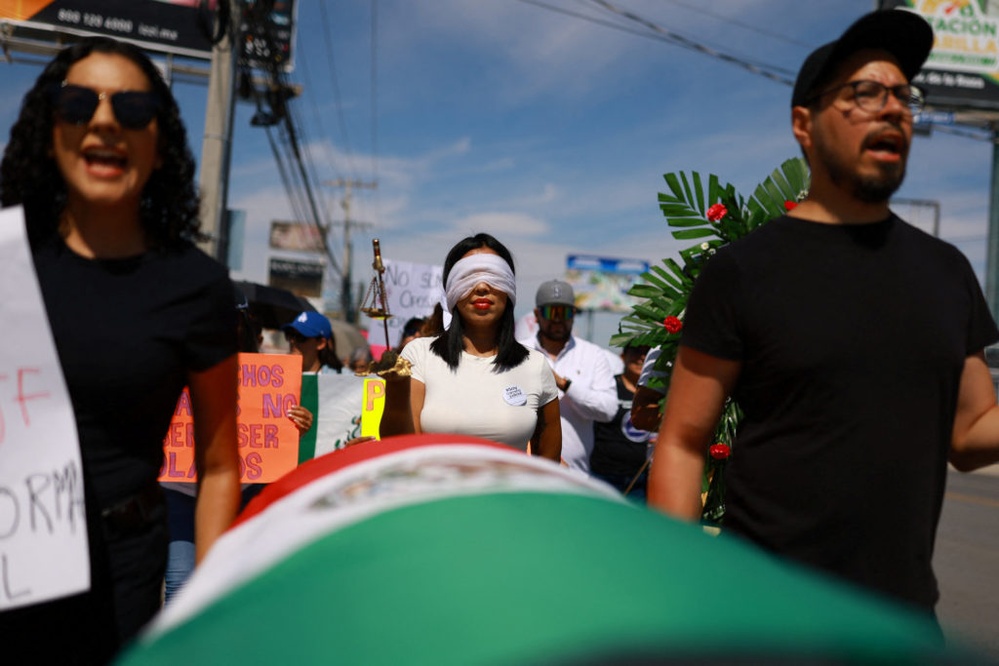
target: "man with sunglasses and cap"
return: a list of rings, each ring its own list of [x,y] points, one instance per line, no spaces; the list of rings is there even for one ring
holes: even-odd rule
[[[651,472],[649,503],[680,517],[698,519],[704,455],[726,398],[732,395],[745,412],[728,466],[725,528],[771,551],[890,597],[931,615],[939,594],[931,563],[949,462],[965,471],[999,461],[999,408],[982,349],[999,338],[999,334],[969,262],[957,249],[905,223],[889,210],[889,197],[901,185],[912,138],[913,115],[922,105],[922,93],[910,83],[928,56],[934,40],[930,25],[916,13],[892,9],[865,14],[837,40],[812,52],[801,67],[791,98],[791,127],[811,168],[811,187],[806,198],[788,213],[722,249],[702,268],[689,301]]]
[[[526,346],[542,352],[552,366],[560,396],[559,402],[562,433],[562,461],[571,469],[586,475],[590,474],[590,458],[594,445],[593,421],[610,421],[616,414],[618,405],[615,379],[604,351],[597,345],[571,335],[576,311],[574,293],[570,284],[559,280],[551,280],[541,284],[536,293],[536,306],[534,313],[539,326],[535,337],[519,341]]]

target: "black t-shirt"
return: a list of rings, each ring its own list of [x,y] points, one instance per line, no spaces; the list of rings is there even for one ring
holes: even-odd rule
[[[634,393],[625,386],[621,374],[615,377],[617,386],[618,410],[614,418],[608,422],[594,421],[594,448],[590,458],[590,469],[599,474],[635,476],[647,460],[649,432],[638,429],[632,424],[630,414]]]
[[[162,440],[189,371],[203,371],[236,352],[236,314],[233,304],[233,289],[225,268],[190,244],[173,251],[151,251],[137,257],[117,260],[91,260],[75,254],[57,239],[36,247],[34,261],[52,331],[74,409],[89,489],[101,507],[110,506],[156,480],[162,463]]]
[[[773,550],[929,609],[938,597],[931,560],[946,478],[946,467],[961,373],[966,357],[998,339],[999,335],[969,263],[957,249],[916,229],[894,216],[877,224],[829,225],[782,217],[724,248],[705,265],[688,302],[682,344],[718,357],[741,361],[742,369],[734,394],[745,413],[728,468],[725,526]]]

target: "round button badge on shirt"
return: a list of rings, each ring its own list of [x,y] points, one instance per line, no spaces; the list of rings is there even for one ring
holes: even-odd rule
[[[527,403],[527,396],[519,386],[509,386],[504,389],[504,399],[506,403],[512,406],[521,406]]]

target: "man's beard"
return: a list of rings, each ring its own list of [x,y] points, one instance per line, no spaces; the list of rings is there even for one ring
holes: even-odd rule
[[[907,155],[903,156],[901,160],[894,164],[882,163],[877,164],[879,173],[875,175],[862,175],[857,173],[855,165],[846,163],[820,143],[818,158],[822,161],[833,184],[846,190],[859,201],[866,203],[882,203],[888,201],[904,181]]]
[[[861,202],[868,203],[882,203],[888,201],[901,185],[905,175],[905,167],[903,163],[881,166],[879,175],[871,176],[858,175],[834,161],[828,161],[825,165],[833,183],[839,186],[847,186],[850,193]]]
[[[547,332],[544,328],[539,329],[539,333],[542,338],[545,338],[554,342],[567,342],[571,336],[571,327],[565,326],[553,335],[550,328]]]

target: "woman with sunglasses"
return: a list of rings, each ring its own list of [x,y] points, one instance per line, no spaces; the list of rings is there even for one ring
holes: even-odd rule
[[[225,268],[197,250],[191,241],[198,238],[198,199],[194,183],[195,165],[175,100],[152,62],[136,47],[106,38],[87,38],[59,53],[46,67],[25,98],[0,165],[0,206],[22,205],[40,287],[76,417],[82,455],[91,573],[89,592],[0,614],[0,633],[10,654],[29,655],[42,663],[104,663],[156,613],[160,605],[167,539],[163,494],[156,481],[162,462],[162,441],[182,388],[189,385],[194,410],[199,489],[196,512],[196,540],[199,560],[231,522],[239,504],[238,454],[236,444],[236,316],[232,304],[233,288]]]
[[[463,239],[450,250],[443,267],[446,302],[445,320],[450,317],[444,331],[435,337],[418,337],[408,343],[400,356],[410,364],[411,378],[405,383],[390,373],[380,373],[388,381],[385,410],[380,429],[383,436],[416,432],[467,434],[500,442],[520,450],[530,449],[531,453],[558,462],[561,454],[561,431],[557,390],[552,372],[542,354],[528,349],[515,340],[514,306],[516,295],[513,259],[508,249],[491,235],[482,233]]]

